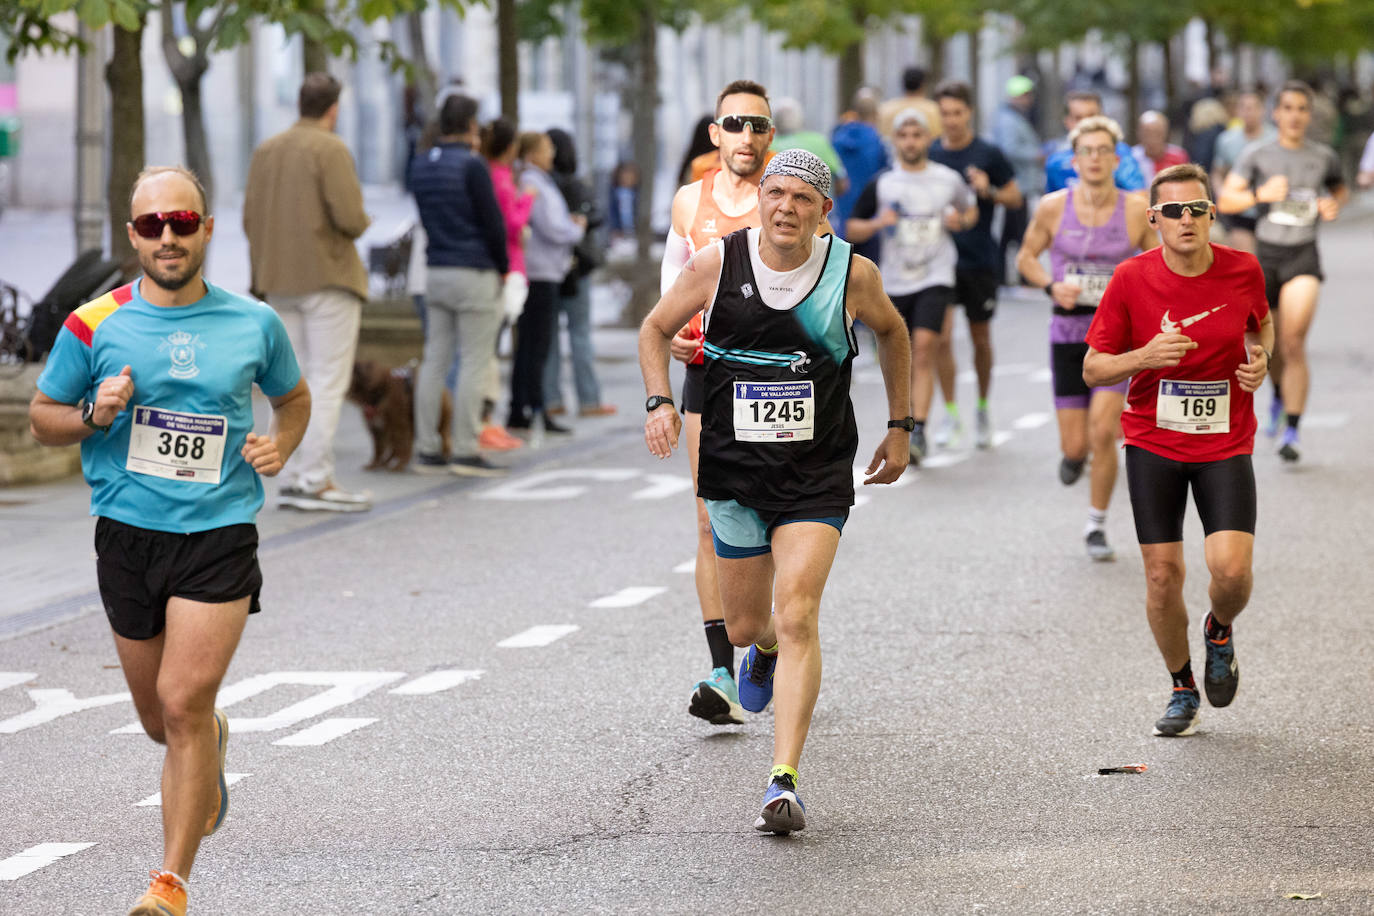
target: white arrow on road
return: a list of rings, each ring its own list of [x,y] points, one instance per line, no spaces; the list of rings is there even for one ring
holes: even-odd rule
[[[60,859],[96,845],[92,843],[44,843],[29,848],[0,862],[0,881],[13,881],[53,863]]]
[[[34,673],[10,672],[0,672],[0,690],[2,690],[25,683],[32,680],[38,676]]]
[[[594,608],[619,608],[635,606],[667,591],[667,587],[651,586],[635,586],[623,588],[617,593],[594,600],[588,606]]]
[[[474,498],[490,500],[516,501],[563,500],[573,499],[588,492],[588,486],[571,485],[551,486],[554,482],[572,480],[589,480],[599,482],[623,482],[638,476],[640,472],[634,469],[562,469],[531,474],[506,483],[473,493]]]
[[[631,498],[636,500],[663,499],[692,488],[690,476],[651,473],[645,475],[650,485],[632,494]]]
[[[52,721],[60,717],[85,710],[131,701],[129,692],[78,699],[71,691],[64,689],[34,689],[27,692],[35,707],[28,712],[0,721],[0,734],[11,734]],[[134,731],[142,732],[141,726],[135,724]]]

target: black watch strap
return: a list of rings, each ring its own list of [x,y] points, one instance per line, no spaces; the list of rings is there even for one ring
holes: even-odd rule
[[[91,429],[107,433],[110,428],[109,425],[100,425],[96,423],[93,418],[94,408],[94,403],[87,401],[83,406],[81,416],[83,423]]]
[[[899,420],[891,420],[887,421],[887,428],[901,428],[908,432],[912,432],[915,428],[916,422],[911,415]]]
[[[655,395],[649,397],[646,401],[646,411],[651,412],[663,405],[675,406],[672,397]]]

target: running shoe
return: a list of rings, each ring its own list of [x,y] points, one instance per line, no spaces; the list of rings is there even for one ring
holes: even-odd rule
[[[751,645],[742,658],[739,669],[738,686],[739,699],[743,708],[751,712],[762,712],[771,700],[773,693],[773,674],[777,659],[776,653],[770,655],[762,652],[757,645]]]
[[[494,424],[488,424],[482,430],[478,438],[479,448],[496,451],[514,450],[523,447],[524,443],[521,439],[511,435],[503,428]]]
[[[1062,458],[1059,468],[1059,478],[1065,486],[1069,486],[1075,483],[1081,476],[1087,459],[1072,460],[1067,458]]]
[[[910,440],[909,453],[910,465],[914,467],[919,467],[920,463],[927,453],[927,444],[923,430],[918,429],[912,432]]]
[[[761,832],[770,832],[783,835],[804,829],[806,825],[804,805],[797,792],[793,778],[785,774],[774,777],[767,788],[761,809],[754,825],[755,829]]]
[[[989,449],[992,445],[994,432],[988,411],[984,410],[978,410],[976,416],[976,434],[975,444],[978,449]]]
[[[1297,430],[1291,427],[1285,427],[1278,452],[1281,459],[1286,463],[1295,463],[1299,461],[1300,455],[1298,448],[1299,440]]]
[[[1267,436],[1270,438],[1276,437],[1284,423],[1286,416],[1280,399],[1276,397],[1271,399],[1269,410],[1268,420],[1265,431]]]
[[[1217,708],[1225,707],[1231,703],[1238,688],[1239,672],[1233,641],[1233,634],[1222,640],[1214,640],[1206,636],[1206,624],[1204,619],[1204,638],[1206,653],[1204,681],[1205,692],[1210,705]]]
[[[1094,529],[1087,534],[1085,540],[1087,554],[1092,560],[1102,562],[1115,560],[1115,551],[1108,542],[1104,530],[1100,529]]]
[[[372,498],[370,492],[352,493],[330,484],[313,493],[302,488],[286,487],[279,491],[278,506],[306,511],[359,512],[372,509]]]
[[[701,681],[696,685],[689,704],[689,713],[716,725],[744,724],[743,710],[739,701],[739,692],[731,671],[725,667],[716,667],[707,679]]]
[[[178,876],[171,872],[153,870],[151,874],[152,880],[147,892],[140,898],[129,912],[127,916],[185,916],[187,909],[187,891],[184,881]]]
[[[942,448],[958,446],[963,433],[962,423],[956,416],[946,413],[937,427],[932,440],[935,445]]]
[[[448,468],[454,474],[462,476],[494,477],[508,475],[510,468],[492,463],[480,455],[456,457],[449,462]]]
[[[217,707],[213,713],[217,731],[217,744],[219,755],[219,766],[218,781],[220,797],[219,803],[207,824],[205,835],[209,836],[218,830],[223,823],[229,809],[229,796],[225,762],[229,732],[227,715]]]
[[[417,453],[412,461],[411,466],[415,473],[424,474],[449,474],[448,462],[442,455],[422,453]]]
[[[615,405],[602,403],[593,405],[584,406],[579,409],[579,416],[584,418],[591,417],[601,417],[615,415],[618,409]]]
[[[542,422],[542,426],[545,433],[559,435],[571,435],[573,431],[570,427],[562,425],[553,421],[546,412],[543,417]]]
[[[1199,711],[1200,701],[1198,691],[1184,687],[1175,687],[1164,715],[1154,724],[1153,736],[1181,737],[1193,734],[1199,723]]]

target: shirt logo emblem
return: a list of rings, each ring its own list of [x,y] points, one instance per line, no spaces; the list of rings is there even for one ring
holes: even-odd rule
[[[715,218],[709,218],[704,221],[702,229],[703,233],[710,234],[715,234],[717,231]]]
[[[1228,303],[1223,303],[1222,305],[1175,322],[1170,319],[1169,309],[1165,312],[1160,325],[1162,333],[1176,333],[1189,326],[1226,307]]]
[[[745,283],[740,288],[741,293],[743,294],[744,298],[751,298],[754,294],[754,290],[751,283]]]
[[[789,368],[796,374],[805,374],[808,370],[811,360],[805,351],[799,350],[792,353],[797,358],[789,364]]]
[[[188,379],[196,377],[201,372],[195,362],[197,349],[205,349],[205,344],[201,342],[198,335],[192,335],[184,331],[176,331],[166,337],[158,346],[159,352],[168,351],[172,363],[169,373],[173,378]]]

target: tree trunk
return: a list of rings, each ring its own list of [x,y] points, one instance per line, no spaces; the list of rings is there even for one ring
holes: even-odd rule
[[[423,27],[422,14],[417,11],[406,14],[406,22],[411,48],[411,62],[414,69],[414,81],[417,93],[416,104],[417,113],[427,122],[434,112],[434,103],[437,93],[437,80],[429,60]]]
[[[497,0],[498,62],[498,77],[502,116],[514,124],[519,124],[519,86],[520,80],[518,46],[518,26],[515,0]]]
[[[839,57],[837,72],[837,97],[841,112],[851,107],[856,93],[864,84],[864,39],[861,38],[846,48]]]
[[[134,255],[124,226],[130,218],[128,203],[133,184],[145,163],[145,137],[141,56],[143,21],[140,17],[140,28],[133,32],[114,26],[112,55],[106,69],[106,79],[111,98],[110,169],[107,187],[107,198],[110,222],[111,257],[123,259]]]
[[[945,63],[946,58],[945,47],[946,41],[943,36],[925,33],[926,24],[923,20],[922,28],[927,47],[927,64],[925,68],[928,75],[928,83],[925,90],[927,96],[931,96],[934,84],[946,70]]]
[[[982,25],[980,19],[980,25],[969,31],[969,57],[970,67],[969,82],[975,103],[974,118],[972,129],[975,134],[980,134],[980,120],[984,129],[990,127],[992,113],[983,111],[983,107],[976,103],[980,97],[981,77],[981,39]]]
[[[636,326],[659,299],[659,274],[649,256],[654,234],[652,223],[654,189],[658,173],[658,95],[659,72],[657,61],[657,5],[651,0],[640,7],[632,80],[628,89],[632,122],[637,125],[633,141],[633,154],[642,175],[636,206],[636,269],[631,281],[632,292],[627,316]]]
[[[1129,38],[1127,44],[1128,84],[1127,94],[1128,110],[1128,137],[1135,137],[1135,128],[1141,113],[1141,100],[1140,45],[1134,38]]]
[[[1221,50],[1219,46],[1218,35],[1214,22],[1210,19],[1204,17],[1203,22],[1205,39],[1208,56],[1208,70],[1209,74],[1221,64],[1220,56]],[[1234,82],[1234,73],[1231,74]]]
[[[1172,39],[1165,39],[1161,44],[1163,55],[1163,62],[1164,76],[1163,85],[1165,96],[1162,111],[1175,118],[1175,101],[1184,99],[1184,95],[1179,89],[1174,50],[1174,43]],[[1181,124],[1174,124],[1175,128],[1181,127]]]
[[[161,45],[170,72],[179,89],[182,102],[182,121],[185,163],[200,179],[205,189],[207,209],[213,210],[214,196],[214,181],[205,128],[201,88],[201,80],[208,67],[208,59],[204,45],[208,40],[208,36],[193,36],[197,46],[189,57],[181,52],[174,29],[171,3],[164,0],[161,9],[162,28]]]

